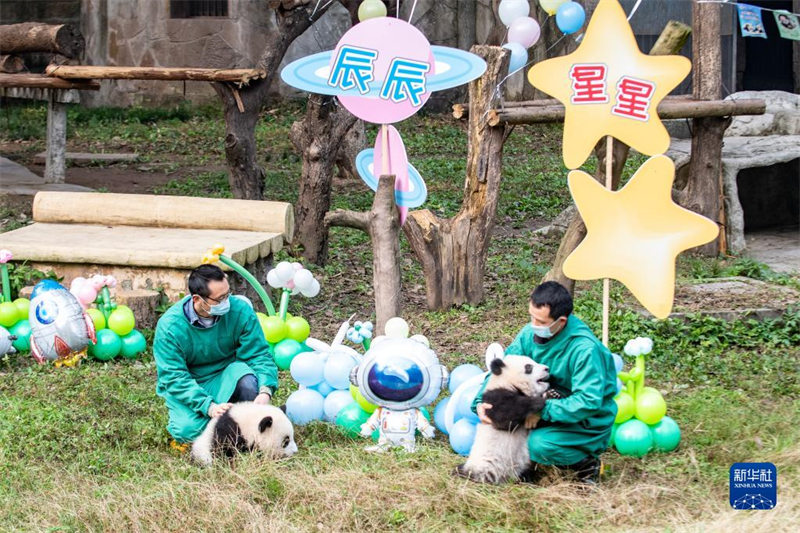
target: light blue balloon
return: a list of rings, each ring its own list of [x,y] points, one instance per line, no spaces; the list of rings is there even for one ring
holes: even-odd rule
[[[483,373],[483,372],[479,366],[472,364],[462,364],[453,369],[453,370],[450,374],[448,387],[451,394],[454,393],[461,384],[476,375]]]
[[[617,394],[623,390],[624,386],[624,385],[621,379],[617,378]]]
[[[617,373],[621,372],[624,366],[624,362],[623,358],[619,355],[615,353],[611,353],[614,361],[615,369]]]
[[[503,48],[510,50],[511,54],[510,57],[508,70],[509,74],[523,68],[528,61],[528,53],[524,46],[515,42],[504,44]]]
[[[319,383],[309,388],[318,392],[324,397],[327,397],[332,391],[336,390],[324,380]]]
[[[466,419],[460,419],[452,426],[452,430],[449,435],[449,441],[452,448],[455,452],[463,456],[468,456],[470,452],[475,439],[477,426]]]
[[[436,406],[434,410],[434,423],[436,427],[440,431],[444,434],[448,434],[446,427],[445,420],[445,410],[450,400],[450,397],[444,397]]]
[[[456,407],[455,419],[458,420],[465,419],[474,424],[478,423],[479,419],[476,414],[472,412],[471,407],[473,401],[480,390],[482,384],[476,382],[476,384],[469,386],[464,392],[460,399],[460,403]]]
[[[350,383],[350,373],[352,369],[357,363],[355,359],[350,355],[346,353],[339,352],[330,354],[324,366],[324,379],[329,385],[336,389],[349,389]]]
[[[312,421],[322,419],[324,412],[324,399],[321,394],[311,389],[302,389],[292,393],[288,398],[286,402],[286,414],[293,423],[297,425],[305,425]]]
[[[576,2],[572,1],[561,5],[558,9],[556,15],[556,23],[559,29],[565,34],[571,34],[576,32],[583,26],[586,17],[585,12],[582,6]]]
[[[300,384],[308,387],[316,385],[322,381],[324,377],[324,365],[320,356],[315,352],[303,352],[293,358],[290,367],[290,372],[293,379]]]
[[[339,412],[344,407],[355,402],[349,390],[334,390],[325,398],[323,407],[324,411],[324,420],[328,422],[334,423]]]

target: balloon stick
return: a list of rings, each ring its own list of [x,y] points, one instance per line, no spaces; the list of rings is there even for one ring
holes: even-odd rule
[[[269,297],[263,287],[253,276],[250,272],[227,256],[219,254],[219,261],[226,265],[243,277],[254,289],[261,299],[270,316],[276,316],[276,311]]]
[[[8,266],[4,263],[0,265],[0,274],[2,277],[2,285],[3,287],[2,294],[0,294],[0,302],[5,302],[3,301],[11,302],[10,286],[10,282],[7,267]]]
[[[291,289],[283,288],[278,313],[280,318],[285,321],[287,313],[290,294],[291,294]]]
[[[608,347],[609,341],[609,307],[610,285],[610,280],[606,277],[603,281],[603,301],[602,324],[602,341],[604,346]],[[611,189],[612,185],[613,159],[613,136],[607,136],[606,159],[606,176],[605,184],[606,188]]]

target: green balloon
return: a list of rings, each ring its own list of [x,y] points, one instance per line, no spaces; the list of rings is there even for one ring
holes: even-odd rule
[[[30,350],[30,341],[31,329],[28,319],[19,321],[8,330],[11,335],[17,336],[17,339],[11,343],[20,352]]]
[[[291,363],[295,356],[303,351],[303,346],[297,341],[291,338],[286,338],[273,346],[274,360],[280,370],[286,370],[290,368]]]
[[[652,434],[648,425],[641,421],[636,419],[630,419],[618,427],[614,436],[615,446],[620,454],[637,457],[641,457],[648,453],[653,446],[653,439]]]
[[[650,387],[644,387],[641,393],[638,394],[635,403],[635,417],[649,425],[655,424],[666,414],[666,404],[662,396],[658,390]]]
[[[135,328],[135,318],[131,309],[124,305],[122,306],[118,306],[109,316],[107,320],[107,327],[121,337],[129,334]]]
[[[278,316],[271,316],[261,321],[262,330],[267,341],[274,344],[279,342],[287,337],[287,327],[285,322]]]
[[[89,343],[89,354],[101,361],[107,361],[112,359],[118,355],[122,347],[122,342],[119,336],[113,331],[109,329],[104,329],[96,332],[97,341],[96,344]]]
[[[650,426],[653,437],[654,447],[657,451],[664,452],[668,452],[677,448],[681,438],[681,433],[678,425],[670,416],[664,416],[657,424]]]
[[[633,417],[635,410],[635,404],[631,395],[624,391],[622,391],[614,398],[617,405],[618,411],[615,419],[615,423],[620,424],[628,420]]]
[[[89,308],[85,310],[87,314],[91,319],[94,325],[96,331],[106,328],[106,322],[104,314],[99,309],[93,308]]]
[[[14,304],[17,308],[18,312],[18,316],[23,319],[29,315],[29,310],[30,300],[26,298],[19,298],[13,301]]]
[[[387,9],[381,0],[364,0],[359,7],[358,14],[359,21],[364,21],[372,18],[385,17],[387,14]]]
[[[369,419],[370,414],[365,411],[356,403],[352,403],[342,408],[339,412],[336,418],[336,425],[340,427],[348,437],[359,438],[362,425]]]
[[[121,339],[121,347],[120,352],[123,357],[133,359],[146,350],[146,340],[143,334],[135,329]]]
[[[287,318],[286,322],[287,332],[287,337],[296,341],[301,342],[305,341],[308,337],[310,333],[310,327],[307,321],[301,317],[295,317]]]
[[[8,328],[14,325],[21,317],[19,314],[17,306],[12,302],[0,303],[0,326]]]

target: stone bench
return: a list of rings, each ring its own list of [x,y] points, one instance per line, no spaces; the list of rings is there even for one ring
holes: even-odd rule
[[[745,219],[741,201],[738,181],[740,170],[768,167],[800,158],[800,95],[777,91],[745,91],[732,94],[725,99],[763,99],[766,103],[766,113],[762,116],[735,116],[725,132],[722,159],[723,182],[727,225],[727,239],[729,251],[737,254],[745,251]],[[678,173],[688,164],[691,154],[691,139],[674,139],[667,153],[675,162]],[[762,183],[766,188],[769,183]]]
[[[28,261],[32,267],[45,271],[52,269],[68,284],[76,277],[100,273],[113,275],[118,281],[120,290],[163,290],[172,301],[186,291],[186,277],[189,271],[201,263],[203,255],[217,242],[225,247],[225,254],[252,272],[263,283],[275,253],[290,241],[295,228],[291,203],[168,196],[99,193],[53,192],[37,192],[33,202],[33,224],[0,235],[0,248],[11,249],[15,261]],[[237,274],[230,277],[233,290],[250,296],[257,303],[256,295]]]

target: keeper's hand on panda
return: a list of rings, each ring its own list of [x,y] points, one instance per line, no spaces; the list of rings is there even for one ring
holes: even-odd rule
[[[269,393],[263,392],[259,394],[258,395],[253,401],[256,404],[261,404],[266,405],[270,404],[271,400],[271,396]]]
[[[227,411],[234,404],[228,403],[216,404],[212,402],[208,410],[208,416],[211,418],[215,418],[219,417]]]
[[[476,410],[479,419],[482,423],[491,425],[492,421],[490,417],[486,414],[486,410],[492,409],[492,405],[487,403],[481,403],[477,405]]]

